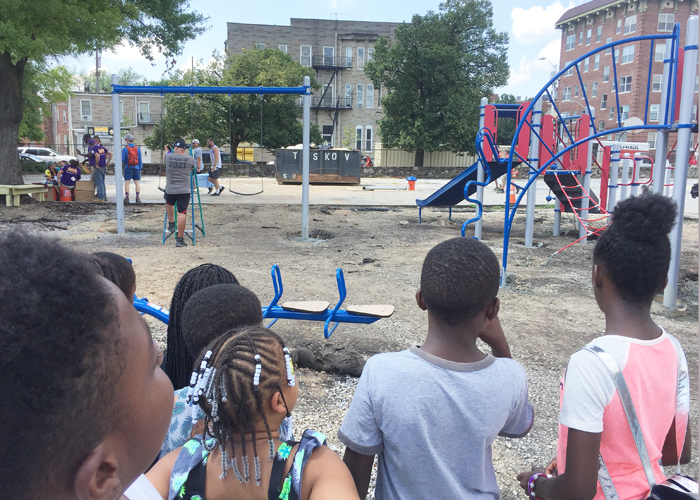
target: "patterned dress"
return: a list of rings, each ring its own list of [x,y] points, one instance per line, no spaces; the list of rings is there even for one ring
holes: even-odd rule
[[[299,500],[301,496],[301,487],[304,468],[314,449],[326,445],[326,438],[323,434],[306,429],[299,443],[293,441],[283,442],[279,447],[275,455],[268,492],[268,500]],[[204,489],[206,481],[206,468],[210,454],[203,445],[202,436],[198,435],[185,443],[175,463],[171,476],[168,500],[206,500]],[[284,473],[284,467],[293,447],[299,445],[290,470],[285,477]],[[210,439],[206,444],[213,445]]]

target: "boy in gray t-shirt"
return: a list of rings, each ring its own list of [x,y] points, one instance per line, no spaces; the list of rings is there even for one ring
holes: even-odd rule
[[[439,244],[428,253],[422,268],[421,287],[416,295],[418,306],[428,312],[428,334],[424,345],[400,352],[379,354],[369,359],[364,369],[350,407],[337,436],[346,446],[344,460],[353,475],[360,498],[365,499],[375,454],[380,456],[375,496],[377,500],[481,498],[498,500],[500,495],[491,458],[491,445],[497,435],[521,437],[529,433],[535,415],[529,402],[526,375],[521,365],[510,359],[510,351],[498,319],[499,301],[497,297],[500,268],[497,258],[485,244],[471,238],[455,238]],[[479,337],[491,347],[493,355],[482,353],[475,344]]]

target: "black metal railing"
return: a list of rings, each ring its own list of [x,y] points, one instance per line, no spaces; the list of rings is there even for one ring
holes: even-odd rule
[[[336,98],[334,99],[328,96],[322,98],[320,97],[312,97],[311,107],[318,109],[351,109],[353,105],[353,98],[349,97]],[[300,104],[303,104],[303,102],[300,98]]]
[[[137,124],[157,124],[161,122],[163,115],[154,113],[147,113],[137,112],[137,120],[138,118]]]
[[[334,56],[316,55],[312,57],[312,67],[319,69],[347,69],[353,67],[353,57],[342,56]]]

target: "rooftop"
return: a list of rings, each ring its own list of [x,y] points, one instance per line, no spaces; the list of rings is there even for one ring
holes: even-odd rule
[[[555,24],[556,28],[567,21],[589,15],[594,15],[603,10],[624,3],[628,3],[627,0],[593,0],[567,10]]]

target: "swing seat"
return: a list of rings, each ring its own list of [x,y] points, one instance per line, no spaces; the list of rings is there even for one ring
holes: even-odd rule
[[[347,312],[351,314],[365,316],[387,318],[393,315],[395,308],[393,305],[356,305],[347,307]]]
[[[326,301],[290,301],[282,304],[282,308],[290,311],[307,313],[318,314],[325,312],[328,308],[330,304]]]

